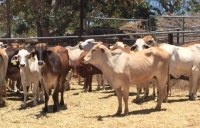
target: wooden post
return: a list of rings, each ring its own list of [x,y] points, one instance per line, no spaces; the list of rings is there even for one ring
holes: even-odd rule
[[[174,34],[170,33],[168,35],[168,43],[172,45],[173,45],[173,35]]]

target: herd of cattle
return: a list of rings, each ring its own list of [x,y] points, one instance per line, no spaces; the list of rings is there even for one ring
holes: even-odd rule
[[[32,87],[34,99],[33,106],[36,106],[38,100],[45,100],[45,106],[42,112],[48,112],[48,104],[49,96],[53,90],[52,96],[54,104],[53,107],[53,112],[56,112],[58,104],[64,105],[64,92],[66,89],[70,89],[70,83],[71,77],[81,77],[85,78],[84,89],[85,92],[92,91],[92,75],[98,75],[98,89],[102,84],[105,89],[105,81],[115,90],[118,98],[118,108],[116,114],[119,115],[122,111],[122,97],[125,105],[124,114],[128,115],[129,112],[128,107],[129,87],[132,85],[136,85],[137,89],[137,95],[136,99],[138,99],[142,89],[144,90],[144,98],[147,98],[149,91],[149,86],[152,82],[153,90],[153,94],[155,97],[155,87],[157,87],[157,104],[155,109],[160,111],[162,102],[166,102],[171,89],[169,83],[170,79],[178,79],[183,78],[189,80],[189,99],[194,101],[197,97],[197,93],[200,82],[200,42],[191,42],[180,46],[176,46],[165,43],[160,44],[156,43],[155,39],[150,35],[137,39],[135,43],[130,47],[122,42],[117,42],[113,45],[108,44],[90,39],[80,42],[75,47],[69,46],[64,47],[60,46],[50,47],[45,43],[38,43],[33,48],[21,46],[17,43],[13,43],[9,46],[6,44],[0,43],[0,69],[1,73],[0,86],[0,104],[3,104],[3,95],[7,96],[6,92],[12,88],[15,91],[23,90],[24,100],[22,106],[25,109],[28,94],[29,86]],[[59,91],[60,93],[60,103],[59,100]]]

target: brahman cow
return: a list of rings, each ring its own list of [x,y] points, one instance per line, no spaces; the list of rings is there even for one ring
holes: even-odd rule
[[[175,45],[165,44],[160,45],[162,46],[158,46],[168,52],[169,56],[170,54],[170,59],[169,72],[173,77],[178,78],[181,76],[179,75],[187,75],[189,78],[189,99],[191,100],[195,100],[197,97],[196,93],[198,88],[197,84],[199,80],[200,74],[200,44],[195,44],[187,47],[173,46]]]
[[[3,91],[5,94],[6,96],[6,86],[4,84],[7,71],[8,63],[8,56],[5,50],[4,49],[0,49],[0,74],[1,72],[0,81],[0,104],[3,104]]]
[[[58,97],[59,90],[61,93],[60,105],[64,105],[64,101],[63,97],[64,93],[64,83],[66,79],[66,77],[70,69],[69,62],[69,58],[67,49],[63,48],[65,47],[57,46],[49,48],[47,46],[45,43],[40,43],[35,46],[35,52],[34,50],[31,54],[32,56],[36,54],[38,59],[38,64],[41,68],[42,79],[42,83],[45,91],[45,106],[43,110],[43,112],[48,112],[48,106],[49,94],[49,90],[53,88],[54,89],[52,97],[54,102],[53,108],[53,112],[57,112]]]
[[[148,81],[154,77],[155,77],[158,85],[159,94],[158,96],[158,100],[157,104],[155,108],[156,110],[160,110],[161,109],[161,105],[164,99],[167,98],[167,94],[166,85],[168,78],[168,76],[169,54],[160,48],[151,48],[131,54],[123,52],[119,49],[115,50],[116,51],[111,51],[101,43],[99,43],[93,47],[90,51],[84,58],[84,62],[92,64],[98,68],[103,72],[105,78],[110,86],[114,89],[115,89],[118,99],[118,109],[116,113],[117,115],[121,114],[122,110],[122,96],[125,104],[124,114],[127,115],[129,111],[128,108],[129,86],[130,88],[131,83],[133,84],[142,83]],[[122,95],[122,91],[123,89],[123,93]]]
[[[43,90],[41,94],[38,93],[40,93],[39,88],[39,83],[42,78],[40,69],[38,65],[38,60],[36,56],[30,56],[30,54],[28,50],[24,49],[20,50],[19,50],[18,54],[12,57],[11,62],[12,63],[17,63],[17,61],[18,61],[20,69],[21,81],[23,87],[24,97],[24,102],[22,106],[24,108],[26,107],[26,103],[28,94],[27,87],[29,87],[32,83],[34,84],[33,89],[33,93],[34,99],[33,106],[36,106],[37,104],[37,100],[39,100],[39,94],[40,96],[40,100],[44,101],[43,100]]]

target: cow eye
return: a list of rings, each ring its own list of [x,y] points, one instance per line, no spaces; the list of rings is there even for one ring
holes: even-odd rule
[[[97,50],[92,50],[92,52],[96,51]]]

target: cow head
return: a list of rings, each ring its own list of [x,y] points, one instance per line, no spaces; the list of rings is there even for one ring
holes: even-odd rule
[[[134,45],[131,46],[131,50],[136,52],[139,51],[152,47],[148,45],[144,42],[144,40],[140,38],[141,39],[137,39]]]
[[[0,42],[0,48],[5,49],[7,49],[9,46],[8,45],[3,43],[4,42]]]
[[[52,51],[49,51],[47,48],[47,47],[46,43],[38,43],[40,44],[36,44],[35,49],[35,50],[31,52],[31,56],[32,56],[36,55],[38,60],[38,65],[42,67],[45,65],[45,59],[48,53]]]
[[[98,64],[100,60],[101,62],[102,60],[100,59],[98,59],[104,57],[105,52],[110,51],[109,49],[100,42],[101,43],[96,44],[89,52],[83,59],[83,62],[87,64],[89,63],[92,64]],[[105,54],[111,55],[111,53],[107,53]],[[106,59],[108,58],[103,58]]]
[[[29,57],[30,54],[27,50],[23,49],[19,51],[17,55],[14,55],[11,59],[11,63],[13,63],[14,65],[18,62],[17,61],[19,62],[19,67],[22,68],[26,67],[28,64],[28,60],[30,56]]]
[[[151,36],[153,35],[148,35],[146,36],[145,36],[142,38],[147,45],[154,46],[158,46],[160,45],[156,42],[155,37]]]
[[[12,42],[10,47],[13,48],[18,48],[19,47],[19,43],[14,42],[13,44]]]
[[[85,51],[89,51],[93,46],[97,44],[97,41],[96,43],[94,39],[89,39],[85,40],[85,41],[80,43],[79,46],[80,49]]]

